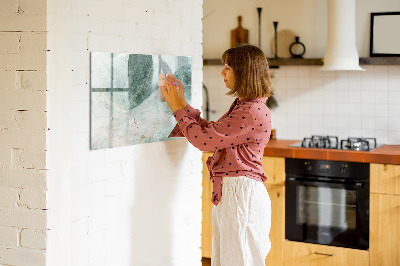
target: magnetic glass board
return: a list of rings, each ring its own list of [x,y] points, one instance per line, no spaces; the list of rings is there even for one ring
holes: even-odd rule
[[[182,82],[185,88],[185,95],[187,102],[191,103],[192,73],[191,69],[192,63],[191,57],[185,56],[155,55],[118,53],[91,52],[90,78],[91,98],[90,149],[99,149],[169,140],[168,135],[177,123],[165,102],[161,102],[159,86],[159,74],[166,73],[171,73]]]

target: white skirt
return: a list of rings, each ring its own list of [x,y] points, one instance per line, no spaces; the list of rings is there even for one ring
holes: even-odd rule
[[[267,191],[263,183],[244,176],[238,177],[222,177],[222,195],[221,200],[217,206],[213,205],[212,216],[213,229],[212,246],[212,266],[260,266],[265,265],[265,259],[271,247],[269,235],[271,224],[271,202]]]

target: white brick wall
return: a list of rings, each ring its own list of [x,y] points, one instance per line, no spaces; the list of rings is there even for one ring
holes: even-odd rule
[[[48,216],[47,264],[60,266],[81,265],[201,265],[201,152],[188,145],[186,139],[93,151],[89,151],[89,52],[93,51],[180,55],[193,56],[193,106],[201,107],[202,61],[202,0],[130,0],[106,1],[72,0],[68,1],[49,1],[48,6],[48,66],[47,70],[48,100],[47,164],[48,172]]]
[[[45,249],[47,217],[46,206],[46,125],[46,44],[47,40],[46,27],[46,1],[15,1],[7,0],[0,3],[0,116],[0,261],[0,265],[45,265]]]

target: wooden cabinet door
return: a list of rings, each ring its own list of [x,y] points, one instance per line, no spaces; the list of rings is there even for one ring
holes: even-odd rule
[[[371,194],[370,199],[370,256],[371,266],[394,266],[400,265],[400,196],[394,195]]]
[[[370,189],[371,193],[379,193],[396,195],[400,195],[400,165],[380,164],[374,164],[370,163]]]
[[[261,163],[262,161],[264,171],[268,178],[267,179],[265,183],[267,184],[278,185],[284,185],[285,183],[285,158],[281,157],[277,157],[263,156]]]
[[[284,265],[287,266],[369,266],[369,255],[368,251],[344,248],[320,245],[289,241],[285,241],[285,246],[284,255],[285,260]]]
[[[202,197],[202,233],[201,237],[202,249],[202,257],[211,258],[212,250],[212,207],[213,205],[211,201],[212,191],[212,184],[210,181],[210,175],[207,167],[206,162],[209,156],[213,156],[211,152],[205,152],[202,157],[203,165],[203,179],[202,184],[203,188]]]
[[[284,221],[285,215],[284,209],[285,211],[285,193],[284,195],[285,190],[284,186],[277,186],[265,184],[271,201],[271,206],[272,210],[271,215],[271,230],[269,236],[271,243],[271,249],[266,258],[266,266],[278,266],[283,265],[284,236],[285,232],[285,225]]]

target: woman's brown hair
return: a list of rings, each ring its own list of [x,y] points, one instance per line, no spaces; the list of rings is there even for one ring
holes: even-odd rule
[[[268,62],[262,50],[255,46],[251,45],[241,45],[234,48],[229,49],[224,52],[222,56],[222,62],[233,69],[235,77],[235,83],[234,88],[229,91],[226,95],[233,95],[240,98],[250,98],[252,99],[262,97],[268,97],[274,94],[271,87],[271,80],[269,70]]]

